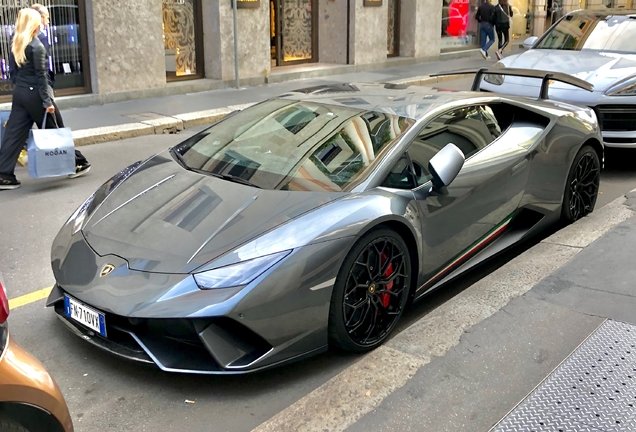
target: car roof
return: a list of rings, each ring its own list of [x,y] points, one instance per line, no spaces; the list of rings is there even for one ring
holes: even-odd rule
[[[633,15],[636,19],[636,9],[612,8],[608,8],[606,9],[587,9],[577,10],[569,13],[568,15],[585,15],[594,14],[598,16],[629,16]]]
[[[486,94],[478,92],[444,90],[427,87],[387,83],[343,83],[337,84],[323,85],[296,90],[279,96],[280,99],[297,101],[310,102],[354,108],[364,111],[372,111],[386,113],[419,120],[435,107],[454,102],[479,97],[484,98]]]

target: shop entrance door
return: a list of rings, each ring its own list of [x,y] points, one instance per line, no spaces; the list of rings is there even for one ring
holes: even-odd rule
[[[395,57],[399,56],[399,49],[400,41],[399,37],[400,27],[400,6],[401,0],[388,0],[387,46],[387,57]]]
[[[279,66],[313,62],[317,61],[317,0],[270,0],[271,49],[273,66]]]

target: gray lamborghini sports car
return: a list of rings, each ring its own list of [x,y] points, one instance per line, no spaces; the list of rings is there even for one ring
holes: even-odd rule
[[[321,352],[331,346],[360,353],[378,346],[390,335],[408,303],[418,299],[474,265],[559,220],[573,221],[594,210],[604,149],[594,111],[564,103],[477,92],[449,92],[388,84],[345,84],[310,88],[288,93],[233,114],[173,148],[128,167],[106,182],[73,213],[53,242],[52,266],[56,283],[47,303],[70,329],[94,345],[119,356],[156,365],[165,371],[216,374],[251,372]],[[559,73],[551,77],[590,89],[586,83]]]

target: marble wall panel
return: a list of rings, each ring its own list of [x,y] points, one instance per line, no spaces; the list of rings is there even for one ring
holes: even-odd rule
[[[161,1],[153,0],[92,0],[90,7],[93,27],[91,44],[94,51],[91,55],[95,60],[91,63],[96,69],[91,76],[98,81],[96,87],[101,94],[138,90],[161,87],[166,85],[165,60],[162,26],[162,8]]]
[[[318,42],[319,46],[318,61],[322,63],[331,63],[346,64],[347,60],[346,46],[347,36],[347,2],[342,0],[318,0],[319,5],[318,30]]]
[[[359,65],[385,62],[387,57],[387,36],[388,10],[387,1],[383,1],[381,6],[367,7],[363,6],[363,0],[350,0],[356,5],[352,8],[353,22],[351,36],[352,51],[351,56],[353,63]]]
[[[269,1],[261,0],[259,9],[237,9],[239,72],[239,77],[245,78],[263,76],[266,69],[271,69],[270,52],[270,24]],[[232,1],[214,0],[218,8],[218,23],[220,43],[220,56],[212,58],[221,64],[213,69],[215,75],[207,77],[226,80],[234,79],[234,45],[233,16]]]
[[[442,4],[441,0],[401,0],[400,33],[400,55],[404,57],[413,57],[417,58],[438,56],[440,52],[440,43],[439,22],[441,18],[442,8]]]

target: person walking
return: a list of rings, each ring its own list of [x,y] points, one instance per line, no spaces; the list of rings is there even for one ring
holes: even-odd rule
[[[509,43],[511,22],[513,13],[512,7],[509,5],[508,0],[498,0],[498,4],[495,11],[495,26],[498,42],[498,50],[496,51],[496,55],[499,61],[503,58],[503,51]]]
[[[489,49],[495,41],[494,30],[495,8],[488,0],[481,0],[481,3],[477,10],[476,17],[477,21],[479,22],[481,46],[480,53],[485,59],[490,59],[488,52]]]
[[[17,189],[21,184],[14,175],[17,159],[34,123],[41,128],[46,114],[46,128],[57,128],[56,117],[61,121],[61,116],[54,102],[53,90],[49,83],[48,70],[46,66],[46,49],[38,37],[42,23],[41,15],[35,9],[27,8],[19,11],[15,27],[15,33],[11,45],[10,62],[14,63],[15,76],[11,111],[2,140],[0,148],[0,190]],[[91,166],[80,153],[81,158],[76,157],[76,172],[72,177],[77,177],[87,173]]]
[[[47,59],[50,58],[51,50],[48,34],[46,30],[50,22],[50,15],[47,7],[41,4],[36,3],[30,6],[39,13],[41,18],[41,26],[38,34],[38,38],[43,45],[46,51]],[[90,170],[91,166],[83,154],[79,150],[75,150],[76,164],[76,173],[69,176],[71,178],[75,178],[84,175]],[[55,116],[57,127],[61,128],[65,127],[61,113],[54,101],[53,102],[55,109]],[[55,85],[55,72],[54,67],[52,64],[51,67],[47,69],[47,76],[49,84],[53,89]],[[50,63],[47,60],[47,65]]]

